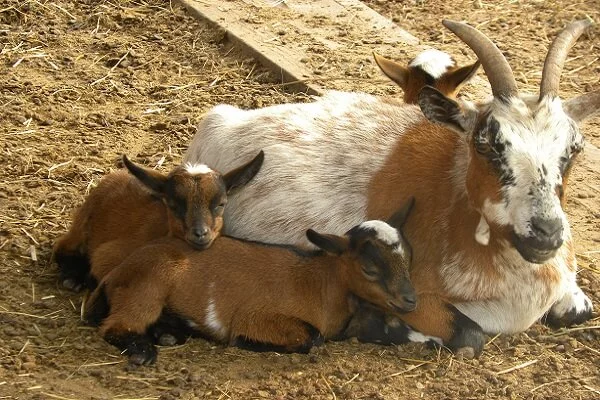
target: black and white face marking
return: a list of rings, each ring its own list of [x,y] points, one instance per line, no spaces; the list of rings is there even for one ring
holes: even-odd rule
[[[494,203],[490,198],[484,201],[482,212],[487,220],[503,226],[511,226],[513,233],[512,243],[526,260],[536,263],[542,263],[553,257],[569,234],[568,222],[560,204],[564,176],[568,170],[573,157],[583,148],[583,137],[574,121],[564,113],[560,99],[547,99],[529,104],[523,99],[513,98],[506,102],[494,101],[485,120],[486,124],[474,132],[473,143],[476,151],[487,159],[491,167],[496,171],[501,188],[502,201]]]
[[[416,295],[409,278],[409,271],[411,256],[411,249],[407,242],[399,231],[385,222],[377,220],[373,220],[362,223],[351,229],[347,234],[350,240],[350,247],[358,252],[363,274],[367,280],[376,283],[390,295],[386,305],[398,312],[406,312],[414,310],[416,303]]]

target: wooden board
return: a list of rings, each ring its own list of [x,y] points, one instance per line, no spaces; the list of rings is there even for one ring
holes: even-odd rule
[[[424,48],[416,38],[373,10],[356,0],[289,0],[285,2],[268,2],[263,0],[227,1],[195,0],[179,0],[194,16],[207,21],[226,31],[228,38],[261,63],[281,77],[281,82],[289,84],[291,90],[317,94],[321,93],[326,89],[336,88],[336,82],[344,81],[351,82],[383,79],[372,61],[372,51],[376,50],[383,54],[407,54],[406,62]],[[344,89],[353,89],[345,84]]]

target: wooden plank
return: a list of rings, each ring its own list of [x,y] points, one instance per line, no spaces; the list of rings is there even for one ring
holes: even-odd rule
[[[289,0],[285,2],[255,0],[235,1],[179,0],[195,17],[205,20],[225,30],[229,39],[261,63],[281,77],[281,82],[289,82],[291,90],[302,91],[312,94],[319,94],[333,88],[354,89],[345,84],[341,87],[335,83],[344,82],[363,82],[375,78],[388,85],[371,60],[373,49],[385,54],[407,53],[413,56],[424,48],[416,38],[373,10],[356,0]]]

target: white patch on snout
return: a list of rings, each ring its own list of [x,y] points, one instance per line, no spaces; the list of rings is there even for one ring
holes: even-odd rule
[[[375,231],[377,239],[385,243],[386,244],[394,247],[394,251],[404,256],[404,250],[401,244],[400,237],[398,230],[390,225],[383,221],[377,220],[370,220],[372,221],[367,221],[360,224],[359,227],[360,228],[370,229]]]
[[[592,303],[589,297],[575,284],[573,284],[568,292],[558,301],[551,307],[550,313],[554,316],[559,318],[568,313],[573,312],[576,314],[580,314],[584,312],[590,312],[594,309]]]
[[[185,168],[188,173],[192,175],[203,174],[208,174],[214,172],[211,168],[204,164],[197,164],[185,163]]]
[[[417,331],[415,331],[409,328],[409,331],[407,336],[410,341],[413,342],[426,343],[430,341],[433,341],[441,345],[443,345],[443,341],[441,338],[433,336],[425,335]]]
[[[225,328],[219,319],[217,313],[214,298],[210,297],[206,310],[205,324],[208,328],[212,330],[213,334],[218,338],[221,339],[225,338],[227,333]]]
[[[422,52],[418,55],[410,62],[409,67],[418,67],[435,79],[437,79],[445,73],[447,69],[454,66],[454,61],[451,56],[446,53],[436,49],[429,49]]]
[[[480,244],[486,247],[489,243],[490,237],[490,228],[488,224],[483,215],[482,215],[480,219],[479,223],[476,229],[475,236],[475,240]]]

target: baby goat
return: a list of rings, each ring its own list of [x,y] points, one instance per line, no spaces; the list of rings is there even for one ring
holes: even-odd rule
[[[148,330],[165,310],[179,316],[201,334],[227,344],[288,352],[307,351],[319,339],[335,338],[343,331],[356,306],[356,296],[391,313],[404,313],[414,310],[416,303],[415,293],[407,275],[412,251],[400,231],[414,203],[412,198],[386,222],[377,220],[364,222],[354,227],[343,236],[321,234],[309,229],[306,233],[308,239],[321,250],[306,252],[290,246],[272,245],[222,237],[207,250],[200,252],[194,251],[182,241],[172,238],[164,238],[137,250],[103,280],[91,297],[86,315],[93,322],[104,316],[107,307],[111,310],[99,329],[105,339],[128,354],[132,363],[141,364],[154,363],[157,353]]]
[[[58,240],[54,247],[54,253],[64,285],[72,289],[81,289],[88,277],[93,279],[88,286],[94,286],[93,280],[100,280],[113,268],[118,265],[135,249],[155,239],[169,235],[182,238],[193,247],[201,250],[207,248],[220,233],[223,225],[223,211],[230,191],[249,182],[259,170],[264,159],[262,150],[252,161],[223,175],[202,164],[190,164],[175,167],[168,175],[136,165],[123,155],[123,162],[128,171],[120,170],[105,176],[76,212],[70,230]]]
[[[434,49],[429,49],[420,53],[409,63],[408,67],[383,57],[376,53],[373,53],[376,62],[383,73],[402,88],[404,93],[404,102],[408,104],[417,104],[418,96],[421,89],[428,85],[436,88],[447,97],[455,98],[462,86],[474,77],[480,65],[480,60],[468,66],[459,67],[451,56],[444,52]]]

